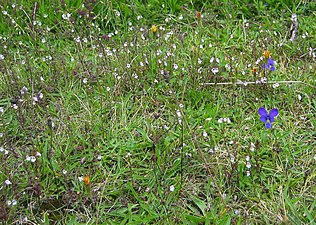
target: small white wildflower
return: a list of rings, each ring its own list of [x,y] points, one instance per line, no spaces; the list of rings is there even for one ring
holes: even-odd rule
[[[30,160],[33,164],[36,160],[35,156],[30,156]]]
[[[260,82],[261,80],[261,83],[266,83],[267,82],[267,78],[266,77],[262,77],[264,78],[261,78]]]
[[[12,206],[18,205],[17,204],[17,202],[14,198],[12,201]]]
[[[202,62],[202,61],[199,57],[198,59],[198,64],[201,64]]]
[[[176,71],[178,69],[178,65],[176,64],[173,65],[173,66]]]
[[[11,185],[13,183],[11,181],[7,179],[6,181],[5,179],[4,183],[7,185]]]
[[[46,18],[48,17],[48,14],[44,14],[43,17]]]
[[[249,170],[247,170],[246,173],[247,176],[250,176],[251,175]]]
[[[218,123],[223,123],[223,118],[219,118],[218,121]]]
[[[128,64],[127,63],[126,68],[130,68],[131,66],[132,65]]]
[[[98,160],[101,160],[102,159],[102,155],[100,153],[97,157]]]
[[[41,157],[41,153],[40,152],[36,152],[36,156],[39,157]]]
[[[4,58],[4,55],[0,54],[0,60],[4,60],[5,56]]]
[[[181,102],[179,105],[179,108],[183,108],[184,106]]]
[[[215,67],[211,69],[211,70],[213,74],[217,74],[219,71],[219,69]]]
[[[68,13],[66,14],[62,14],[62,18],[65,20],[69,20],[70,16],[72,15]]]
[[[143,67],[144,65],[144,63],[142,62],[140,62],[140,66]]]
[[[7,203],[8,206],[11,206],[12,205],[12,201],[10,200],[8,200]]]
[[[187,158],[188,157],[192,157],[192,154],[190,153],[186,153]]]
[[[110,92],[109,91],[112,89],[110,87],[106,87],[106,91]]]
[[[248,155],[247,154],[246,159],[247,162],[250,161],[250,156]]]
[[[183,18],[182,14],[181,14],[178,19],[180,20],[184,19]]]
[[[203,131],[203,136],[206,137],[208,136],[208,133],[205,131]]]
[[[14,109],[18,109],[18,108],[17,104],[13,104],[12,106]]]
[[[248,161],[247,160],[246,166],[249,170],[251,167],[251,163]]]
[[[79,182],[82,182],[83,181],[83,177],[81,176],[79,176],[78,179]]]
[[[3,133],[0,133],[0,138],[2,138],[3,137]]]
[[[67,172],[64,168],[62,172],[65,176],[67,173]]]
[[[2,11],[3,15],[7,15],[7,11]]]
[[[42,38],[41,41],[42,43],[46,43],[46,39],[44,38]]]
[[[235,157],[233,155],[230,160],[232,164],[233,163],[235,162]]]
[[[175,190],[174,185],[171,185],[169,189],[171,193],[172,192]]]
[[[302,96],[300,94],[297,96],[299,101],[303,100],[302,99]]]
[[[272,86],[274,89],[278,87],[279,87],[279,83],[274,83]]]
[[[88,79],[86,78],[85,79],[84,77],[83,82],[85,85],[88,81]]]

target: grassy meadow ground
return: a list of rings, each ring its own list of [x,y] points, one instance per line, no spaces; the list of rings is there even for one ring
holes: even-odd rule
[[[0,221],[4,224],[233,224],[316,224],[316,118],[315,114],[316,100],[316,41],[316,3],[312,1],[250,1],[222,1],[146,0],[118,1],[64,0],[49,4],[45,1],[21,1],[3,1],[0,6]],[[299,22],[295,40],[291,40],[291,17],[295,13]],[[261,113],[260,121],[259,108],[265,108],[270,114]]]

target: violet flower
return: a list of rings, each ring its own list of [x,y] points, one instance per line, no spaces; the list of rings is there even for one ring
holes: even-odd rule
[[[269,114],[266,109],[262,107],[263,108],[259,108],[258,113],[260,116],[260,121],[265,123],[265,127],[269,129],[270,128],[272,128],[272,124],[274,121],[274,116],[275,118],[278,114],[278,109],[274,108],[275,109],[270,110]]]
[[[276,70],[275,69],[274,63],[275,65],[274,59],[273,61],[270,57],[269,59],[268,57],[267,62],[266,64],[263,64],[262,68],[264,69],[268,69],[272,71]]]

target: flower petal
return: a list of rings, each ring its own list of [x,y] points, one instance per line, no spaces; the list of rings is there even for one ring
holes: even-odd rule
[[[273,60],[270,58],[268,58],[268,63],[267,61],[268,65],[269,66],[274,66],[274,60]]]
[[[260,109],[259,107],[258,114],[261,116],[267,117],[268,115],[268,113],[265,108],[261,107]]]
[[[265,116],[260,116],[260,121],[262,122],[266,122],[267,121],[267,117]]]
[[[271,110],[270,111],[269,115],[271,119],[278,115],[278,109],[274,108]]]
[[[272,123],[267,122],[266,124],[265,122],[265,127],[269,129],[272,128]]]

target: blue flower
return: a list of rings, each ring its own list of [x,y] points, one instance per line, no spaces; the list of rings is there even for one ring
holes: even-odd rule
[[[270,110],[269,114],[265,108],[259,108],[258,113],[260,116],[260,121],[265,123],[265,127],[268,128],[272,128],[272,124],[274,121],[274,116],[275,118],[278,114],[278,109],[275,108],[271,110]]]
[[[268,57],[267,62],[266,64],[263,64],[262,68],[265,69],[270,69],[272,71],[276,70],[275,69],[274,63],[275,65],[274,59],[273,61],[270,57],[269,59]]]

